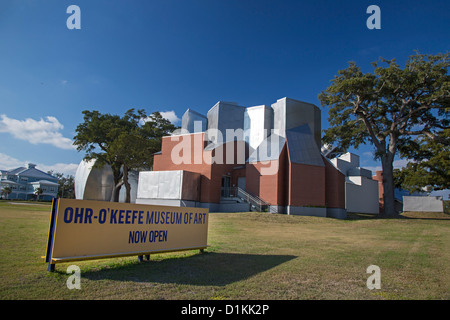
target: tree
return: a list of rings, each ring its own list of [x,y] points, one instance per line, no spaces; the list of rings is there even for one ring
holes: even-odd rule
[[[74,199],[75,199],[75,193],[74,176],[72,175],[68,175],[64,176],[61,176],[58,180],[58,194],[61,198]]]
[[[61,198],[74,199],[75,197],[74,176],[70,175],[66,175],[65,177],[63,173],[57,173],[59,172],[54,173],[53,171],[46,172],[58,179],[58,196]]]
[[[2,187],[1,194],[2,196],[6,196],[6,198],[7,200],[9,195],[12,191],[13,190],[9,187],[4,187],[3,189]]]
[[[43,189],[39,187],[34,190],[34,194],[36,195],[36,201],[39,201],[39,197],[42,193],[43,195]]]
[[[426,55],[417,53],[409,57],[403,69],[397,64],[395,59],[389,60],[381,59],[371,64],[374,68],[374,73],[364,73],[354,62],[350,62],[348,68],[338,71],[338,75],[334,77],[330,86],[319,94],[319,98],[323,107],[329,107],[329,121],[331,126],[325,133],[323,140],[326,143],[336,144],[339,149],[346,150],[351,146],[357,147],[362,144],[369,143],[375,147],[375,157],[381,160],[383,172],[384,202],[384,212],[386,216],[396,215],[394,204],[393,160],[396,155],[403,157],[419,152],[414,143],[416,138],[437,140],[443,129],[448,128],[448,109],[450,105],[450,79],[448,73],[450,58],[449,54]]]
[[[428,191],[450,189],[450,129],[445,129],[433,139],[427,136],[420,137],[416,139],[403,151],[404,155],[412,160],[403,169],[394,169],[394,178],[396,187],[404,189],[412,192],[425,190]]]
[[[85,160],[96,159],[96,167],[101,167],[107,164],[110,165],[113,173],[114,185],[111,201],[118,202],[120,189],[124,184],[126,189],[126,197],[125,202],[130,202],[130,192],[131,188],[128,179],[128,172],[133,169],[147,169],[151,168],[153,159],[153,154],[160,150],[161,144],[162,136],[170,134],[176,128],[169,121],[161,116],[159,112],[155,112],[149,116],[142,110],[138,110],[130,109],[121,117],[117,115],[103,114],[97,111],[83,111],[84,117],[84,122],[78,125],[76,129],[77,134],[74,138],[74,145],[76,145],[78,151],[86,151]]]

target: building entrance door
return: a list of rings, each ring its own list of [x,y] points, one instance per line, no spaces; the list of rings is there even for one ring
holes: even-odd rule
[[[221,196],[224,197],[229,197],[230,195],[230,177],[228,176],[223,176],[222,179],[222,185]]]
[[[243,190],[245,191],[246,189],[246,178],[244,177],[239,177],[238,180],[238,187]]]

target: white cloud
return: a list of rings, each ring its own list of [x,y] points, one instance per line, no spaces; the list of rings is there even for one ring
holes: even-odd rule
[[[164,112],[160,112],[161,116],[166,119],[170,121],[170,122],[174,124],[178,123],[181,119],[179,118],[178,117],[174,111],[168,111]]]
[[[0,169],[4,170],[8,170],[23,166],[24,164],[25,163],[19,160],[2,153],[0,153]]]
[[[55,173],[62,173],[65,175],[71,175],[75,176],[79,164],[69,163],[70,164],[62,163],[55,163],[57,164],[49,165],[39,164],[35,167],[38,169],[45,172],[52,171]]]
[[[169,121],[173,124],[175,124],[181,121],[181,119],[176,115],[175,111],[172,110],[172,111],[159,112],[162,117]],[[149,117],[145,118],[142,118],[140,121],[141,124],[143,124],[149,120],[147,119],[152,119]]]
[[[61,149],[75,149],[75,147],[72,140],[63,136],[59,131],[65,127],[54,117],[48,115],[45,119],[36,120],[29,118],[22,120],[12,119],[3,114],[1,116],[0,125],[0,132],[8,133],[18,139],[27,141],[32,144],[49,144]]]
[[[78,167],[78,164],[72,163],[57,163],[52,165],[42,164],[37,164],[35,168],[45,172],[52,171],[56,173],[62,173],[65,175],[71,175],[75,176],[76,171]],[[20,167],[27,167],[29,163],[37,163],[32,161],[22,161],[12,157],[3,153],[0,153],[0,169],[5,170],[11,170]]]

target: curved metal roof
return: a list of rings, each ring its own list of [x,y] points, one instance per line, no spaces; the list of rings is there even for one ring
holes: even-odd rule
[[[305,124],[288,130],[286,130],[286,135],[289,154],[290,161],[293,163],[305,164],[317,166],[324,166],[321,153],[318,147],[313,134],[311,132],[309,125]]]

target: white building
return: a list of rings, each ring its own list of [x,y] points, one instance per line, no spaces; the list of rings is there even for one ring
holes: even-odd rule
[[[346,206],[347,212],[378,214],[379,212],[378,189],[378,181],[372,179],[372,171],[360,167],[360,161],[359,156],[351,153],[346,153],[329,161],[346,176],[345,190]]]
[[[6,197],[9,199],[18,199],[25,200],[34,199],[36,196],[36,190],[41,189],[43,193],[39,195],[39,200],[51,201],[55,197],[57,197],[58,187],[58,180],[56,177],[37,169],[35,164],[30,163],[27,168],[21,167],[10,170],[0,170],[0,189],[9,188],[12,192]]]

